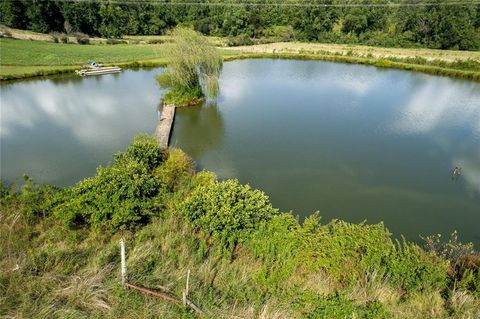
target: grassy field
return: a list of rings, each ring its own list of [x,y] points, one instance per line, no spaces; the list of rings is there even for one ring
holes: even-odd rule
[[[426,49],[385,48],[357,45],[330,44],[312,43],[285,42],[275,43],[246,46],[233,47],[229,50],[242,53],[284,53],[289,54],[294,53],[307,53],[333,55],[348,55],[380,59],[387,59],[391,58],[402,59],[422,58],[428,61],[441,61],[446,62],[467,61],[471,60],[480,63],[480,52]]]
[[[226,60],[246,58],[280,58],[314,60],[323,60],[347,63],[355,63],[373,65],[378,67],[402,69],[432,74],[463,78],[471,80],[480,81],[480,52],[416,49],[382,48],[354,45],[319,44],[297,43],[272,43],[258,45],[224,48],[219,48]],[[124,67],[135,66],[164,66],[168,61],[165,52],[165,43],[154,43],[158,40],[169,41],[163,36],[151,37],[126,37],[126,41],[135,41],[136,44],[108,44],[82,45],[70,43],[56,43],[45,41],[0,38],[0,80],[10,80],[59,73],[71,72],[79,68],[89,60],[93,60],[107,65],[116,64]],[[221,38],[211,40],[219,45]]]

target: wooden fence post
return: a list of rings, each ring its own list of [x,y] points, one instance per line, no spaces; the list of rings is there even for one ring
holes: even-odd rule
[[[186,286],[185,289],[182,293],[182,299],[184,306],[188,305],[188,301],[187,303],[188,298],[189,286],[189,282],[190,270],[187,270]]]
[[[126,282],[126,265],[125,246],[125,240],[123,236],[120,242],[121,254],[121,278],[122,286],[124,286],[125,288]]]

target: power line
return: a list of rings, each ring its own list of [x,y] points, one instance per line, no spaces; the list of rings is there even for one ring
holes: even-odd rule
[[[311,8],[334,7],[410,7],[433,6],[441,5],[452,6],[458,6],[475,5],[480,4],[480,1],[447,1],[440,3],[436,2],[420,3],[422,2],[400,3],[273,3],[251,2],[230,3],[220,2],[170,2],[151,0],[110,0],[106,1],[102,0],[56,0],[60,2],[94,3],[106,2],[120,4],[149,4],[167,6],[190,6],[219,7],[306,7]]]

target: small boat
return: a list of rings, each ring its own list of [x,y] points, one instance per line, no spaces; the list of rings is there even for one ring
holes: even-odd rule
[[[85,69],[80,70],[76,70],[75,73],[81,76],[95,75],[99,75],[117,73],[121,72],[122,70],[121,68],[117,66],[112,66],[114,67],[96,67]]]

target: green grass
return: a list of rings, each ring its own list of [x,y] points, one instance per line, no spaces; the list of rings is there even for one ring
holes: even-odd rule
[[[62,66],[81,65],[86,63],[90,60],[94,60],[100,63],[109,63],[128,62],[164,58],[162,45],[130,45],[126,44],[108,45],[86,45],[55,43],[36,41],[5,39],[0,39],[1,55],[1,65],[29,66]]]
[[[446,51],[422,49],[390,49],[359,46],[289,43],[278,44],[258,45],[238,48],[220,49],[225,61],[246,58],[279,58],[309,60],[322,60],[346,63],[352,63],[372,65],[379,67],[399,69],[480,81],[480,53],[476,52]],[[0,43],[0,80],[9,80],[60,73],[70,72],[84,64],[90,59],[106,65],[119,65],[124,67],[163,66],[169,61],[165,53],[165,44],[120,44],[110,45],[106,44],[88,45],[54,43],[42,41],[18,40],[1,38]]]

